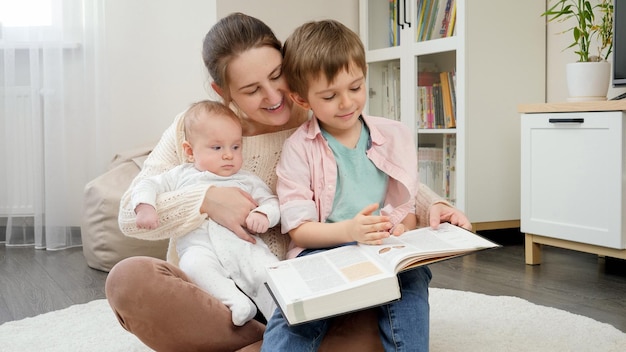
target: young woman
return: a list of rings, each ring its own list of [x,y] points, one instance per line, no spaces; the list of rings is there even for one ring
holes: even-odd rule
[[[203,60],[213,80],[212,87],[238,114],[242,120],[244,140],[244,169],[252,172],[261,177],[274,191],[276,183],[275,167],[278,161],[283,143],[300,124],[307,120],[307,113],[294,105],[288,97],[289,90],[281,69],[281,44],[267,25],[255,18],[236,12],[218,21],[205,36],[203,47]],[[185,274],[177,267],[176,250],[169,250],[167,261],[144,257],[134,257],[121,261],[109,273],[106,285],[107,298],[123,327],[134,334],[148,346],[158,351],[234,351],[248,346],[246,350],[258,350],[265,326],[255,319],[238,328],[232,324],[230,311],[218,300],[192,284]],[[151,230],[137,228],[128,191],[122,198],[119,221],[121,230],[128,236],[151,240],[170,238],[170,249],[175,247],[177,238],[197,227],[208,217],[231,230],[244,240],[255,241],[244,229],[246,215],[257,206],[249,195],[237,188],[215,187],[201,185],[159,195],[155,207],[160,210],[159,229]],[[371,351],[382,350],[374,311],[368,310],[343,317],[335,321],[321,346],[321,350],[348,350]],[[166,171],[185,161],[185,155],[180,146],[185,139],[181,114],[165,132],[130,188],[141,179]],[[436,226],[444,220],[468,228],[472,227],[464,214],[446,203],[425,186],[420,186],[416,200],[416,212],[419,226]],[[289,242],[289,236],[281,234],[276,226],[260,237],[280,259],[284,258]]]

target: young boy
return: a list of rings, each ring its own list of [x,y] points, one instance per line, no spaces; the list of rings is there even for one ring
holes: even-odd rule
[[[284,44],[283,73],[287,79],[295,102],[313,113],[312,119],[304,124],[285,142],[277,171],[277,194],[280,202],[282,231],[289,233],[295,246],[290,252],[291,257],[356,242],[374,244],[391,235],[399,235],[416,226],[415,197],[418,188],[417,159],[414,140],[401,123],[388,119],[361,115],[366,99],[366,65],[364,48],[358,36],[342,24],[329,20],[308,23],[296,29]],[[398,274],[402,290],[402,300],[378,307],[381,341],[386,351],[406,350],[417,351],[428,351],[429,321],[428,290],[431,274],[426,266]],[[325,319],[290,327],[278,309],[267,324],[262,351],[315,351],[333,320]]]
[[[189,162],[178,166],[160,175],[140,181],[132,190],[132,201],[136,216],[137,227],[153,229],[159,227],[157,211],[154,206],[157,194],[203,182],[225,187],[240,187],[254,198],[259,206],[250,212],[246,220],[246,226],[251,233],[264,233],[279,222],[278,200],[265,183],[254,174],[241,169],[243,163],[242,152],[242,127],[239,119],[226,105],[211,101],[201,101],[192,105],[186,112],[184,118],[186,140],[182,146]],[[201,227],[179,239],[176,245],[180,268],[188,275],[193,282],[222,301],[231,310],[233,323],[239,327],[256,315],[258,307],[267,320],[273,312],[276,306],[265,286],[265,266],[278,260],[259,237],[255,236],[256,244],[242,240],[226,228],[209,219]]]

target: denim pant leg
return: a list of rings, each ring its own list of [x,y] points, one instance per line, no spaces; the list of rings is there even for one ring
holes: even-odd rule
[[[289,352],[296,351],[300,352],[317,351],[322,341],[328,330],[330,319],[319,320],[293,326],[289,326],[286,319],[283,316],[280,309],[276,309],[267,324],[262,343],[261,352]]]
[[[403,272],[398,275],[400,283],[402,296],[401,300],[380,307],[379,325],[381,340],[386,351],[429,351],[429,312],[428,289],[432,274],[428,266],[425,266]]]

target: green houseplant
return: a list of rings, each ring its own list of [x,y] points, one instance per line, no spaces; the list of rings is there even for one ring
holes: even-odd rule
[[[548,21],[567,21],[572,17],[576,24],[563,32],[572,32],[574,41],[565,49],[577,47],[575,51],[579,58],[578,62],[590,62],[607,60],[612,51],[613,25],[613,5],[612,0],[599,0],[595,1],[585,0],[558,0],[546,11],[542,15],[548,17]],[[597,55],[589,55],[594,41],[597,46]]]
[[[610,64],[607,60],[613,49],[613,0],[555,0],[551,6],[541,15],[547,17],[548,21],[555,21],[564,22],[573,26],[560,33],[572,32],[573,41],[565,50],[573,48],[578,58],[577,62],[567,64],[566,70],[569,101],[606,100],[610,79]]]

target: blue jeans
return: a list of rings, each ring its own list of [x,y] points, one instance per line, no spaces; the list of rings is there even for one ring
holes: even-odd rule
[[[378,322],[381,339],[385,351],[429,351],[429,314],[428,287],[433,274],[428,267],[425,266],[403,272],[398,275],[403,299],[378,307]],[[294,326],[290,326],[277,308],[268,322],[264,336],[261,352],[288,351],[317,351],[331,324],[332,318],[314,321]]]

